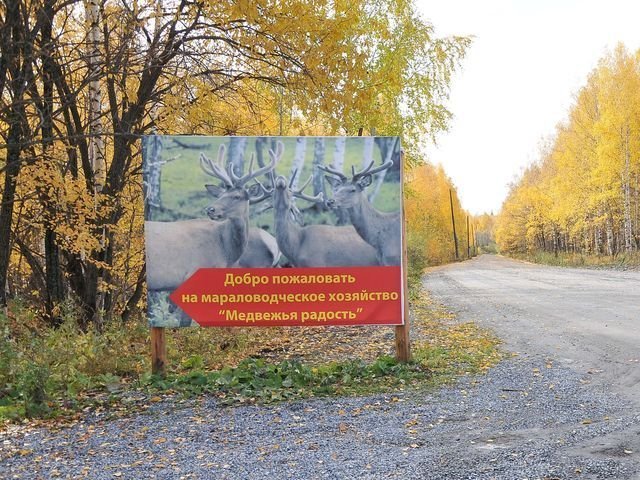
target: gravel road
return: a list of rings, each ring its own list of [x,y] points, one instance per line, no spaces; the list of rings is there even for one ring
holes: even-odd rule
[[[432,394],[403,393],[395,395],[303,401],[267,407],[220,407],[211,399],[175,403],[166,401],[156,403],[144,413],[110,421],[96,412],[70,427],[55,431],[15,426],[0,434],[0,478],[182,479],[361,479],[412,478],[445,480],[470,479],[640,479],[640,327],[640,273],[565,269],[535,266],[487,255],[471,261],[432,270],[425,277],[425,284],[438,300],[454,309],[462,321],[472,320],[489,327],[505,340],[505,349],[514,354],[484,376],[462,378],[458,384]]]

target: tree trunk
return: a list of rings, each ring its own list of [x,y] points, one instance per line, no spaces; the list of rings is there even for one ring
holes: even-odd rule
[[[382,163],[385,163],[393,159],[395,149],[396,149],[398,141],[398,137],[385,137],[376,139],[381,152],[381,157]],[[369,201],[373,204],[378,194],[387,174],[393,167],[380,172],[375,175],[374,186],[371,190],[368,196]]]
[[[161,187],[161,153],[163,148],[162,137],[156,135],[144,136],[142,143],[143,165],[143,190],[145,213],[145,220],[152,220],[154,215],[154,210],[162,208]]]
[[[59,308],[65,297],[64,283],[60,263],[60,253],[56,234],[53,228],[57,209],[55,202],[50,199],[48,193],[43,193],[42,198],[49,218],[45,218],[45,237],[44,241],[46,297],[45,304],[46,316],[52,325],[60,325],[62,321]],[[52,35],[53,19],[54,13],[52,0],[47,0],[43,6],[43,22],[41,39],[41,56],[43,68],[43,107],[41,128],[42,138],[42,150],[43,158],[46,162],[51,154],[51,147],[53,143],[53,115],[54,75]],[[51,166],[54,162],[48,162]]]
[[[313,171],[313,192],[314,196],[322,193],[326,199],[326,195],[323,172],[317,167],[324,164],[325,151],[326,147],[324,138],[318,136],[314,141]],[[324,206],[320,203],[316,203],[313,208],[317,210],[324,210]]]
[[[11,248],[11,231],[18,174],[21,168],[21,162],[22,140],[25,134],[26,124],[26,118],[24,103],[24,94],[27,87],[27,80],[25,72],[25,64],[31,61],[30,55],[26,55],[22,49],[26,49],[28,45],[20,15],[20,4],[16,1],[10,1],[6,3],[5,26],[12,34],[8,37],[3,34],[0,52],[2,63],[11,74],[10,90],[12,102],[8,109],[8,114],[6,120],[8,127],[6,161],[4,173],[4,186],[0,203],[0,307],[7,307],[7,282]]]
[[[264,146],[267,145],[267,137],[257,137],[255,141],[256,158],[259,168],[266,166],[264,155]]]
[[[602,234],[601,229],[597,226],[595,227],[594,238],[594,253],[599,256],[602,252],[601,246],[602,242]]]
[[[104,136],[102,120],[102,95],[100,82],[102,59],[100,48],[102,42],[101,23],[101,9],[100,0],[88,0],[86,7],[86,18],[89,30],[88,35],[88,45],[89,49],[87,57],[88,61],[89,85],[88,84],[89,106],[88,116],[89,120],[89,153],[96,192],[100,192],[104,186],[106,173]]]
[[[232,136],[229,141],[228,156],[227,161],[232,164],[234,173],[239,176],[244,174],[244,156],[246,148],[247,142],[247,137],[242,137]]]
[[[345,137],[337,137],[335,140],[334,150],[332,164],[332,168],[343,173],[344,170],[346,139]],[[337,218],[336,225],[346,225],[350,223],[349,215],[346,209],[339,208],[341,209],[334,210]]]
[[[142,297],[144,290],[144,285],[146,281],[146,265],[143,266],[139,273],[136,283],[135,288],[131,296],[127,301],[123,310],[121,314],[121,320],[124,324],[129,320],[132,314],[135,310],[138,303]]]
[[[102,27],[102,20],[100,0],[88,0],[86,7],[86,18],[89,30],[88,35],[88,44],[89,50],[87,55],[89,80],[88,90],[89,102],[88,116],[89,120],[89,157],[96,195],[103,190],[106,179],[106,169],[104,135],[102,121],[102,95],[100,82],[102,74],[102,56],[99,48],[103,42],[101,27]],[[95,291],[95,298],[91,295],[91,304],[87,306],[92,310],[93,322],[100,329],[104,321],[103,314],[105,300],[104,292]],[[87,285],[100,285],[100,269],[93,267],[90,269],[96,273],[96,277]],[[106,233],[104,225],[102,231],[97,233],[101,238],[101,244],[104,248]]]
[[[607,250],[607,254],[612,257],[615,253],[615,249],[613,227],[613,223],[610,215],[607,215],[606,222],[606,230]]]
[[[631,155],[629,142],[630,140],[630,128],[627,126],[625,138],[625,152],[623,181],[624,211],[623,215],[624,221],[624,250],[628,253],[633,250],[633,245],[632,240],[633,234],[632,229],[631,206],[631,187],[630,183],[631,179],[631,164],[630,157]]]
[[[371,136],[367,137],[364,137],[364,143],[362,163],[361,167],[363,169],[370,165],[373,160],[373,153],[375,142],[375,138]]]
[[[296,140],[296,144],[295,148],[294,159],[290,175],[291,184],[293,190],[297,190],[303,171],[306,151],[306,137],[298,137]],[[291,200],[295,201],[295,197]]]
[[[346,142],[346,137],[336,137],[335,140],[333,158],[331,166],[334,169],[341,172],[344,171],[345,152]]]

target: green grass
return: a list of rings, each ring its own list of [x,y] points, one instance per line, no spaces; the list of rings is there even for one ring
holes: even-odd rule
[[[243,361],[235,368],[227,367],[220,370],[208,372],[199,368],[195,368],[189,372],[164,378],[152,377],[145,379],[144,384],[152,390],[159,393],[168,391],[191,395],[206,393],[215,395],[223,404],[232,405],[248,403],[259,403],[263,404],[286,400],[335,395],[360,395],[395,390],[427,381],[431,378],[431,372],[418,363],[402,364],[390,357],[383,356],[371,363],[358,360],[331,363],[318,366],[310,366],[295,360],[284,360],[278,363],[271,363],[259,358],[250,358]]]
[[[268,403],[285,400],[334,395],[362,395],[411,389],[431,389],[455,379],[458,375],[484,372],[501,358],[497,339],[472,323],[458,324],[446,310],[423,294],[412,300],[413,362],[401,365],[391,357],[374,353],[368,361],[337,354],[320,363],[289,358],[295,356],[309,336],[297,335],[291,348],[286,329],[207,329],[193,328],[181,329],[168,335],[168,356],[170,363],[166,379],[149,374],[149,347],[148,328],[142,320],[125,324],[112,323],[102,332],[79,332],[73,308],[64,310],[65,323],[58,329],[46,328],[24,305],[11,305],[9,317],[0,314],[0,423],[28,418],[55,418],[71,416],[88,407],[102,407],[114,414],[133,412],[159,395],[214,395],[224,404]],[[143,405],[130,404],[124,392],[137,390],[147,394],[142,400]],[[304,350],[331,349],[331,345],[311,340]],[[363,341],[380,347],[371,334],[361,333]]]
[[[268,362],[261,358],[247,358],[235,366],[209,371],[204,368],[204,357],[197,355],[182,363],[189,371],[170,375],[166,378],[146,377],[144,384],[153,392],[177,392],[188,395],[213,394],[224,404],[233,405],[249,403],[270,403],[277,401],[336,395],[364,395],[410,389],[431,389],[455,380],[459,375],[484,373],[503,357],[498,347],[500,342],[492,333],[469,322],[460,324],[455,321],[454,316],[442,306],[432,301],[423,291],[411,304],[414,315],[414,332],[422,332],[421,337],[413,342],[413,360],[409,363],[403,364],[388,356],[381,356],[371,362],[365,362],[359,359],[310,365],[294,360],[284,360],[278,363]]]

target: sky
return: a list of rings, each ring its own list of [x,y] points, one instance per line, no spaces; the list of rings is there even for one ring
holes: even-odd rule
[[[442,164],[456,186],[464,208],[475,214],[491,211],[497,213],[508,192],[508,184],[514,181],[527,165],[536,160],[542,144],[552,138],[556,125],[565,120],[576,93],[586,82],[588,75],[597,65],[599,59],[621,42],[632,52],[640,48],[640,2],[632,0],[416,0],[416,4],[423,17],[434,25],[437,36],[458,35],[474,35],[473,43],[452,83],[448,107],[454,116],[449,131],[438,136],[438,145],[428,149],[429,160]]]

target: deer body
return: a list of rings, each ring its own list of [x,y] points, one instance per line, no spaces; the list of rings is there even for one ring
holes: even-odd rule
[[[351,221],[355,229],[359,235],[365,242],[375,248],[378,260],[381,265],[401,265],[401,260],[400,256],[401,250],[401,236],[400,238],[401,219],[400,212],[381,212],[375,209],[368,200],[364,192],[360,192],[358,201],[351,207],[347,209]]]
[[[200,268],[218,268],[231,267],[241,256],[247,245],[249,237],[248,219],[231,218],[221,222],[215,222],[209,219],[198,219],[170,222],[145,222],[148,290],[174,290]]]
[[[285,177],[278,177],[275,181],[273,196],[275,233],[279,248],[294,266],[299,267],[358,266],[373,266],[378,265],[375,249],[363,241],[352,226],[311,225],[307,226],[298,225],[291,217],[291,211],[293,207],[291,202],[292,192],[288,189]]]

